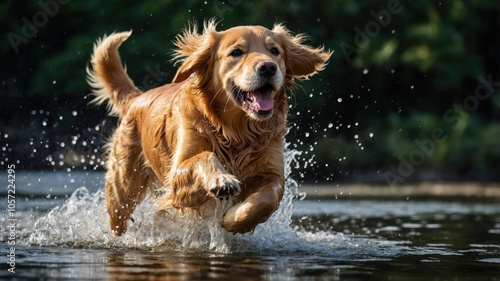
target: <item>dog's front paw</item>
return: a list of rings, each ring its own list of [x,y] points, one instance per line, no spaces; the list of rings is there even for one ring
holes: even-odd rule
[[[225,174],[227,175],[221,175],[213,179],[212,180],[209,185],[209,190],[213,196],[221,200],[228,199],[233,196],[239,194],[240,190],[239,182],[234,176]]]

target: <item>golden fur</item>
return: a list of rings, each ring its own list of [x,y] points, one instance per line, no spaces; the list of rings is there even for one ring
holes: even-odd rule
[[[130,36],[131,32],[116,33],[97,41],[91,60],[92,69],[87,70],[89,84],[95,89],[96,103],[108,102],[110,113],[120,118],[119,124],[113,135],[109,148],[105,181],[107,205],[112,233],[120,236],[127,230],[127,223],[136,206],[143,200],[148,187],[159,182],[162,187],[171,187],[171,192],[159,208],[164,209],[172,207],[182,210],[197,210],[208,200],[231,199],[234,204],[225,214],[220,225],[230,232],[237,233],[251,232],[259,223],[264,222],[278,207],[284,191],[284,137],[287,130],[286,117],[288,106],[285,90],[292,87],[294,78],[306,78],[323,69],[331,53],[321,48],[312,48],[303,44],[304,36],[291,34],[283,25],[277,25],[271,30],[258,26],[241,26],[217,32],[215,22],[206,22],[200,35],[194,26],[176,38],[175,59],[182,63],[172,83],[142,93],[127,75],[117,52],[118,47]]]

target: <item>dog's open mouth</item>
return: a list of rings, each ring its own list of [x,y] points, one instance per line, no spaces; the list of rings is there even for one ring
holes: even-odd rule
[[[274,100],[272,94],[275,88],[270,84],[266,84],[261,87],[254,90],[248,91],[244,91],[235,86],[233,88],[233,93],[236,100],[244,109],[258,115],[268,115],[271,113],[274,106]]]

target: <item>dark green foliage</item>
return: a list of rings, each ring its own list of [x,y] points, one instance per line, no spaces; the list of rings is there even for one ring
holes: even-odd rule
[[[0,4],[0,25],[2,61],[0,72],[1,118],[0,123],[3,163],[18,162],[19,168],[102,168],[101,146],[109,135],[116,121],[106,116],[105,108],[87,107],[89,89],[85,80],[85,72],[95,40],[107,33],[133,29],[133,36],[119,49],[137,86],[146,89],[168,83],[177,70],[170,61],[173,38],[190,23],[196,21],[200,27],[204,19],[219,19],[219,30],[237,25],[256,24],[271,28],[274,23],[284,22],[291,31],[309,34],[313,46],[323,45],[335,52],[326,70],[308,81],[302,81],[292,97],[290,123],[293,127],[287,139],[292,147],[303,151],[300,173],[305,180],[322,181],[369,174],[371,179],[384,179],[384,173],[397,170],[402,161],[415,155],[415,172],[403,180],[411,180],[430,172],[462,178],[497,179],[500,171],[500,101],[498,88],[500,79],[500,6],[496,0],[444,1],[367,1],[241,1],[193,1],[98,1],[40,0],[22,4],[18,1],[7,0]],[[431,138],[437,128],[446,138],[430,151],[423,151],[424,159],[416,162],[420,144]]]

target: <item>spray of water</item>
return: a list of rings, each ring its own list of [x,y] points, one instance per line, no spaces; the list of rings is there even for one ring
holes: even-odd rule
[[[294,199],[299,195],[297,183],[289,177],[293,165],[298,165],[295,159],[299,152],[285,148],[285,167],[286,183],[285,194],[278,210],[264,223],[259,225],[252,234],[236,235],[228,233],[219,225],[225,210],[231,206],[231,202],[213,200],[206,203],[205,208],[214,211],[208,217],[202,218],[190,212],[182,214],[173,210],[159,215],[157,209],[158,200],[150,196],[139,205],[132,216],[133,220],[129,224],[129,230],[121,237],[113,236],[109,228],[109,217],[106,211],[104,192],[102,189],[94,193],[89,192],[86,187],[79,187],[64,204],[54,208],[36,221],[32,229],[25,229],[22,235],[26,244],[44,246],[62,246],[100,248],[134,248],[152,251],[181,250],[224,253],[233,252],[259,252],[271,249],[278,251],[299,251],[312,246],[298,236],[297,232],[290,226]]]

